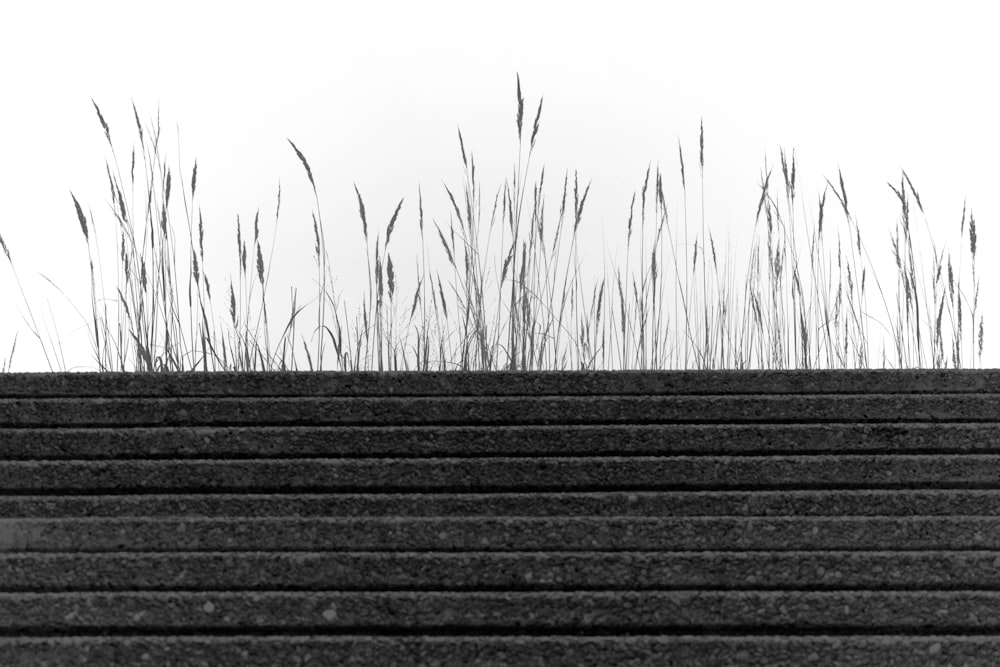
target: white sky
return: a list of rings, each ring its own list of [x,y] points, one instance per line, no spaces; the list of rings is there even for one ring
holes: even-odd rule
[[[894,290],[895,279],[888,239],[900,211],[890,188],[905,168],[921,197],[935,240],[968,270],[968,238],[957,247],[963,199],[977,216],[981,304],[986,318],[985,367],[997,367],[1000,354],[993,332],[1000,322],[994,300],[997,202],[1000,100],[996,87],[1000,9],[987,2],[536,2],[463,2],[258,3],[152,2],[25,2],[4,6],[0,40],[0,229],[44,335],[59,335],[68,369],[93,369],[84,324],[91,314],[86,251],[69,192],[94,214],[107,260],[114,254],[104,161],[111,156],[90,101],[95,99],[110,126],[123,172],[135,137],[132,100],[144,121],[160,111],[169,161],[177,168],[177,127],[185,183],[197,157],[199,202],[206,220],[210,275],[218,292],[231,272],[236,214],[247,226],[260,208],[264,238],[272,237],[276,188],[282,186],[282,212],[269,294],[275,321],[287,317],[289,287],[298,286],[302,302],[312,279],[311,195],[303,170],[287,142],[290,137],[309,159],[319,190],[331,255],[344,297],[363,274],[361,229],[353,186],[364,195],[370,224],[382,232],[399,198],[406,199],[395,237],[397,271],[412,273],[414,258],[400,249],[415,238],[417,185],[423,187],[426,224],[447,227],[450,212],[441,182],[461,191],[462,173],[456,126],[476,159],[488,205],[516,160],[514,83],[520,73],[529,124],[541,94],[545,100],[534,166],[545,165],[553,222],[565,169],[593,183],[581,228],[591,262],[600,267],[601,239],[623,248],[629,203],[650,162],[663,166],[670,207],[680,207],[677,140],[685,147],[692,220],[696,220],[698,123],[705,123],[707,220],[718,244],[744,248],[754,221],[763,161],[779,165],[779,147],[796,152],[806,219],[812,224],[824,177],[834,180],[842,168],[851,203],[880,276]],[[0,256],[0,359],[5,359],[19,330],[12,370],[49,370],[27,325],[21,293],[5,258]],[[832,224],[843,227],[832,193],[826,205]],[[923,216],[916,215],[915,236],[925,238]],[[746,258],[737,254],[736,272],[741,276]],[[72,305],[41,276],[64,291]]]

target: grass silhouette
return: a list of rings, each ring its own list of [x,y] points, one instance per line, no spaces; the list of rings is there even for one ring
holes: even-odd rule
[[[105,162],[111,195],[110,210],[117,231],[115,279],[109,296],[92,218],[73,194],[73,208],[87,246],[92,305],[87,323],[93,358],[100,371],[273,370],[470,370],[953,367],[981,364],[985,327],[978,306],[975,217],[962,210],[961,240],[968,229],[972,288],[963,290],[961,266],[933,244],[929,274],[915,259],[912,224],[915,212],[924,213],[920,197],[905,171],[893,189],[901,211],[891,236],[896,287],[877,278],[840,173],[820,194],[814,226],[797,217],[796,159],[780,152],[780,170],[765,163],[745,279],[738,290],[732,257],[718,258],[715,235],[706,227],[704,197],[704,126],[699,132],[700,224],[689,224],[685,156],[678,143],[679,173],[684,205],[680,227],[668,218],[662,171],[650,169],[632,199],[626,224],[626,264],[600,276],[584,276],[576,244],[590,186],[565,173],[555,223],[545,209],[545,170],[528,183],[543,108],[541,99],[528,126],[519,77],[516,89],[517,164],[495,195],[487,223],[474,159],[457,132],[465,180],[457,190],[444,186],[451,208],[448,228],[425,226],[422,190],[418,189],[419,250],[413,296],[401,294],[394,259],[404,251],[390,245],[396,224],[404,224],[402,198],[383,231],[370,226],[361,192],[355,188],[366,253],[367,281],[351,322],[348,301],[333,288],[318,189],[305,152],[289,140],[312,189],[316,296],[301,306],[292,290],[289,315],[275,324],[266,304],[273,250],[264,253],[258,212],[249,231],[236,219],[237,272],[213,291],[206,265],[203,216],[197,205],[197,161],[182,182],[162,159],[160,121],[143,124],[133,104],[138,144],[124,179],[108,125],[95,101],[94,107],[112,156]],[[51,368],[64,366],[57,342],[43,339],[7,246],[0,241],[27,310],[26,319]],[[499,226],[500,252],[490,254],[488,240]],[[842,230],[831,229],[830,207],[843,219]],[[282,204],[279,186],[274,225],[277,232]],[[1,368],[9,371],[18,338]],[[436,247],[440,257],[434,263],[428,251]]]

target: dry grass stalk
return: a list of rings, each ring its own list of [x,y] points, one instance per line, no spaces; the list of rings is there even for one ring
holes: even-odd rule
[[[882,366],[960,367],[982,361],[984,325],[979,303],[976,218],[963,208],[959,236],[963,240],[968,219],[972,287],[963,290],[963,266],[931,242],[930,267],[920,265],[911,223],[915,210],[924,215],[920,196],[906,172],[892,189],[900,205],[900,217],[891,239],[897,282],[893,300],[882,287],[850,207],[842,173],[818,197],[814,227],[800,220],[796,155],[780,151],[781,180],[777,194],[765,161],[742,295],[738,294],[731,250],[720,263],[705,206],[705,131],[701,122],[698,137],[701,231],[690,238],[684,151],[677,141],[683,205],[683,236],[670,218],[663,173],[648,166],[640,190],[633,194],[627,217],[624,271],[614,267],[585,284],[578,235],[590,189],[565,173],[555,230],[545,212],[545,168],[531,181],[531,163],[540,128],[541,98],[526,139],[522,87],[517,77],[515,117],[519,153],[513,173],[496,192],[487,224],[474,156],[458,130],[464,181],[460,190],[443,187],[449,209],[448,228],[432,218],[439,247],[437,269],[426,244],[423,192],[418,188],[417,218],[421,243],[413,276],[417,288],[400,305],[397,296],[407,278],[390,243],[404,213],[402,197],[370,248],[368,212],[358,186],[354,185],[367,264],[367,288],[352,319],[345,301],[333,289],[317,186],[310,163],[294,142],[288,140],[312,187],[316,297],[299,306],[297,289],[290,289],[291,312],[278,337],[273,339],[266,299],[274,247],[264,257],[259,210],[254,216],[251,235],[236,218],[236,278],[227,279],[226,318],[215,315],[204,240],[204,219],[195,201],[199,172],[195,161],[187,187],[179,186],[188,246],[177,252],[175,183],[161,141],[159,121],[143,124],[133,105],[138,137],[139,179],[134,147],[128,181],[121,176],[108,122],[95,102],[94,107],[112,156],[105,164],[117,237],[115,298],[106,298],[95,219],[71,196],[87,249],[91,276],[91,342],[98,369],[160,371],[298,369],[298,341],[308,369],[377,370],[612,368],[832,368]],[[829,192],[837,199],[846,226],[832,227],[825,204]],[[59,362],[54,342],[46,346],[25,298],[32,330],[50,362]],[[315,325],[308,336],[297,335],[297,322],[309,306],[316,310]],[[881,308],[870,309],[868,289],[874,280]],[[275,235],[281,208],[280,186],[275,211]],[[14,269],[8,247],[0,236],[0,247]],[[178,268],[177,256],[185,258],[187,277]],[[499,249],[490,242],[499,226]]]

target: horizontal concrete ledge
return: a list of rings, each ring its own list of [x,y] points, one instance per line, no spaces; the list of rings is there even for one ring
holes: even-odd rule
[[[693,551],[871,550],[1000,549],[1000,517],[923,516],[893,517],[412,517],[305,518],[294,516],[249,519],[237,516],[221,518],[157,518],[0,519],[0,552],[348,551],[409,552],[429,551],[554,552],[581,551]],[[370,559],[374,568],[383,561],[377,557]],[[493,565],[511,562],[505,557]]]
[[[672,424],[445,426],[180,426],[113,428],[63,427],[15,428],[0,432],[0,458],[8,460],[162,458],[404,457],[563,456],[742,454],[915,454],[1000,453],[1000,423],[911,423],[883,424]]]
[[[665,664],[681,664],[696,667],[712,665],[778,665],[796,667],[836,658],[836,664],[908,667],[915,665],[959,664],[992,667],[1000,650],[1000,635],[966,636],[934,634],[896,635],[791,636],[771,635],[587,636],[375,636],[354,634],[322,637],[312,635],[244,636],[68,636],[37,638],[0,638],[0,655],[9,656],[8,665],[34,667],[69,665],[112,667],[141,664],[170,665],[239,665],[243,667],[270,667],[287,664],[344,665],[418,665],[437,664],[481,667],[508,664],[542,667],[550,665],[596,666],[619,665],[659,667]]]
[[[371,492],[434,491],[445,493],[481,491],[634,491],[859,488],[912,488],[919,487],[1000,489],[1000,455],[888,455],[654,456],[548,457],[338,459],[334,458],[242,459],[0,461],[0,493],[91,492],[207,492]]]
[[[502,632],[672,632],[699,630],[710,632],[805,632],[832,633],[848,631],[946,633],[981,632],[1000,633],[1000,593],[969,591],[933,592],[897,592],[845,591],[647,592],[621,591],[617,592],[306,592],[217,592],[0,594],[0,632],[59,632],[228,631],[371,632],[387,631]]]
[[[170,398],[0,398],[0,427],[94,426],[98,427],[248,425],[478,425],[557,424],[562,425],[688,423],[717,424],[750,423],[793,423],[1000,422],[1000,394],[951,394],[671,396],[449,397],[374,397]]]
[[[526,372],[312,372],[194,373],[20,373],[0,374],[0,397],[177,396],[360,396],[649,395],[863,393],[1000,393],[1000,369],[980,370],[948,370],[910,369],[902,370],[873,370],[767,371],[745,370],[707,371],[548,371]]]
[[[1000,550],[965,551],[886,551],[789,551],[747,552],[711,551],[600,553],[520,553],[508,556],[500,554],[434,554],[423,558],[424,571],[419,570],[420,557],[385,556],[378,571],[363,569],[372,561],[358,560],[359,554],[328,552],[240,552],[0,554],[0,592],[190,591],[289,591],[369,590],[379,582],[391,589],[492,588],[507,585],[569,590],[585,588],[591,575],[606,586],[617,580],[616,588],[646,589],[779,590],[959,590],[1000,591]],[[450,559],[454,568],[441,572],[441,564]],[[499,571],[483,566],[487,563],[507,565]],[[437,576],[428,586],[428,574]]]
[[[1000,516],[1000,490],[941,489],[895,490],[617,491],[576,492],[422,493],[205,493],[94,495],[36,495],[0,496],[0,516],[46,518],[97,517],[316,517],[404,517],[533,516],[544,517],[573,516],[616,517],[727,516],[785,517],[790,516]]]

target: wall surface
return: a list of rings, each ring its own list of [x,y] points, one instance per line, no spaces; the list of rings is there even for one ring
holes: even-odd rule
[[[9,665],[219,664],[231,665],[314,664],[991,664],[1000,644],[1000,371],[805,371],[787,372],[156,374],[0,374],[0,664]]]

